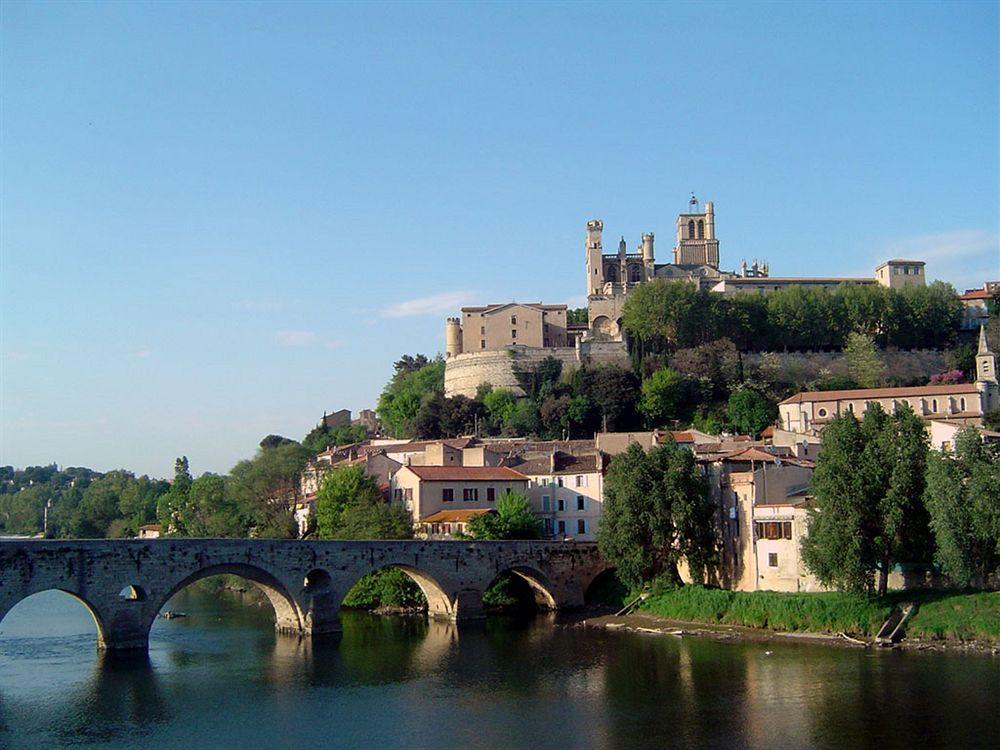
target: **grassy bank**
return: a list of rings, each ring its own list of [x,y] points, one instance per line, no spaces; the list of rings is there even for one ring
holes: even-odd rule
[[[843,633],[856,636],[874,636],[893,608],[899,601],[918,601],[920,608],[907,627],[908,635],[931,638],[973,639],[1000,643],[1000,593],[896,592],[880,600],[839,593],[736,592],[685,585],[678,589],[656,593],[641,605],[642,610],[668,619],[759,628],[788,632]]]

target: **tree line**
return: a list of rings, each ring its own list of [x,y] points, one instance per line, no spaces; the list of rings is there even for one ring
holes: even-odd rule
[[[697,288],[688,282],[657,279],[641,285],[629,293],[624,305],[622,323],[631,347],[642,354],[662,354],[728,337],[741,351],[763,351],[841,349],[850,333],[855,332],[871,337],[879,348],[918,349],[946,349],[954,344],[962,314],[962,306],[952,285],[941,282],[892,290],[880,285],[844,284],[831,289],[791,286],[766,293],[744,293],[728,296]]]

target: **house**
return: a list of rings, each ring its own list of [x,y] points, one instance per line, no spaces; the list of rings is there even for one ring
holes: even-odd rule
[[[529,477],[509,467],[447,465],[443,466],[411,465],[402,466],[394,475],[391,482],[392,502],[402,505],[411,515],[417,533],[426,533],[427,524],[459,522],[455,521],[432,521],[436,513],[447,510],[495,510],[497,499],[509,491],[527,495]]]
[[[963,309],[963,314],[961,324],[962,329],[969,330],[975,330],[986,324],[990,316],[989,303],[993,300],[1000,282],[986,282],[981,289],[972,289],[959,296]]]
[[[584,455],[576,455],[553,449],[546,454],[530,454],[513,458],[509,465],[531,480],[527,495],[534,511],[542,520],[544,535],[548,538],[594,541],[603,506],[603,481],[608,455],[596,450]]]
[[[148,524],[148,525],[139,526],[137,539],[155,539],[161,537],[163,530],[162,524]]]
[[[728,454],[699,457],[709,479],[710,495],[718,508],[721,534],[720,547],[722,558],[720,585],[735,590],[813,591],[821,588],[819,582],[806,570],[801,558],[801,541],[807,530],[808,487],[814,467],[813,461],[796,458],[783,449],[752,446]]]
[[[450,539],[461,534],[468,534],[468,523],[473,519],[482,515],[496,512],[490,509],[458,509],[454,510],[443,510],[421,519],[418,524],[417,535],[427,539]]]

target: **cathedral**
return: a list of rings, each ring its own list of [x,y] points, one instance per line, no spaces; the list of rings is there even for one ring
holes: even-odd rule
[[[719,270],[719,241],[716,236],[714,204],[707,201],[701,211],[696,197],[692,196],[689,212],[678,215],[676,223],[676,242],[671,263],[656,264],[654,253],[654,233],[642,233],[640,244],[633,253],[628,252],[624,237],[620,240],[617,254],[604,254],[602,242],[603,221],[596,219],[588,222],[586,233],[586,267],[590,336],[602,340],[621,340],[620,319],[625,299],[630,289],[653,278],[688,281],[703,289],[713,289],[721,281],[727,279],[767,277],[767,265],[755,261],[749,268],[744,260],[740,274]]]

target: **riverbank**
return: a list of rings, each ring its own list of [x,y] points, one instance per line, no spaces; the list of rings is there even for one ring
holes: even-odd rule
[[[679,636],[689,635],[728,640],[798,639],[857,647],[873,645],[875,635],[895,607],[907,602],[916,603],[917,609],[906,625],[906,637],[894,647],[906,649],[960,651],[1000,655],[1000,592],[980,592],[964,593],[925,591],[896,592],[880,600],[835,593],[795,594],[772,592],[735,592],[686,586],[675,590],[658,593],[648,598],[630,615],[619,617],[608,615],[589,618],[582,623],[588,626]]]

